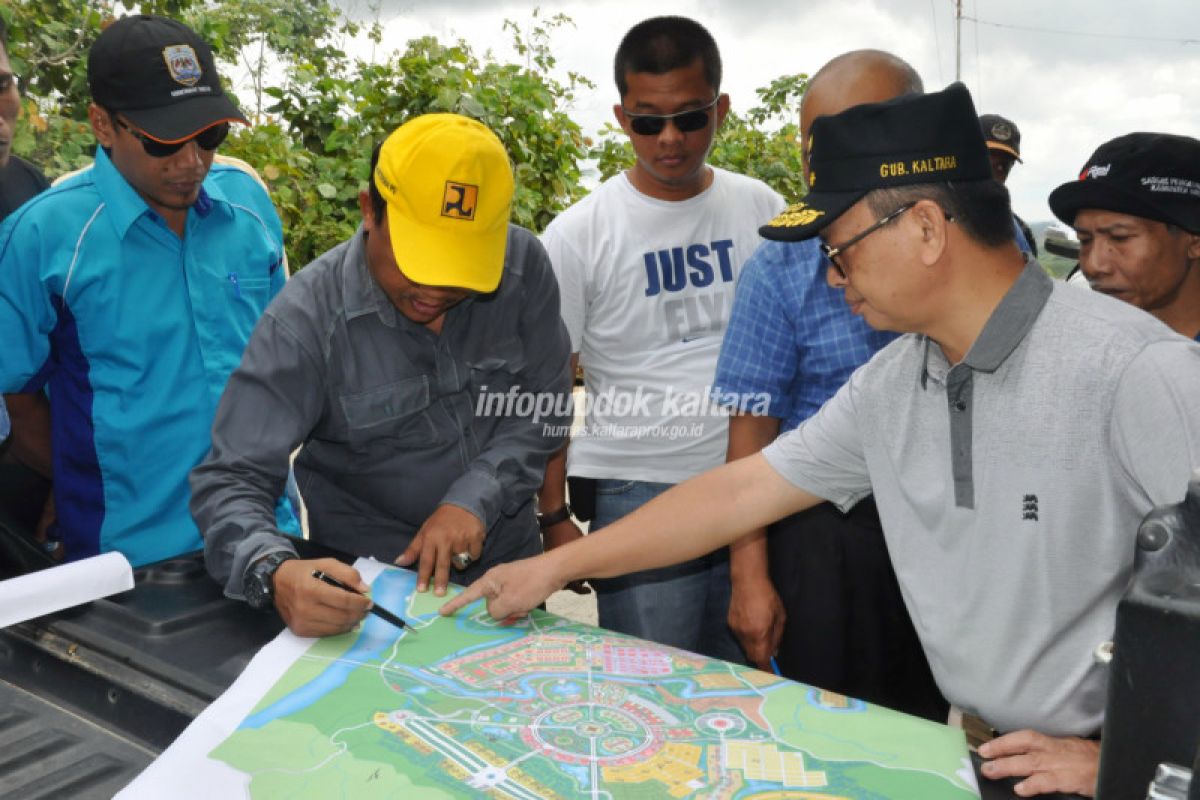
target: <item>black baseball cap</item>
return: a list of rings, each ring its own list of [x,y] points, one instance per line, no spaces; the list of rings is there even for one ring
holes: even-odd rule
[[[957,82],[940,92],[917,96],[909,95],[878,103],[854,106],[837,115],[818,117],[812,124],[808,147],[810,155],[807,196],[758,230],[764,238],[783,241],[798,241],[811,238],[872,190],[909,185],[992,180],[991,167],[971,96],[964,85]]]
[[[131,15],[114,22],[103,31],[91,47],[88,58],[88,82],[94,102],[104,108],[119,111],[150,138],[165,143],[175,143],[188,139],[205,129],[224,122],[249,123],[237,107],[223,91],[210,47],[191,29],[175,20],[153,15]]]
[[[979,117],[979,123],[987,148],[1011,155],[1018,161],[1023,162],[1020,156],[1020,131],[1014,122],[996,114],[984,114]]]
[[[1200,141],[1187,136],[1159,133],[1137,132],[1122,136],[1102,144],[1085,163],[1077,180],[1059,186],[1049,196],[1049,207],[1058,218],[1069,225],[1073,225],[1077,212],[1083,209],[1096,209],[1112,211],[1176,225],[1189,232],[1200,234]]]

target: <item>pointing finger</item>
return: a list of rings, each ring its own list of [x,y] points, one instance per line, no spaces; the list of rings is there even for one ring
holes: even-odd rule
[[[471,584],[459,594],[441,606],[438,611],[443,617],[452,615],[465,606],[485,596],[485,587],[489,577],[486,575]]]

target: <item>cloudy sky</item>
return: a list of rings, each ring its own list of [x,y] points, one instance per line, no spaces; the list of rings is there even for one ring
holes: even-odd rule
[[[1074,177],[1089,154],[1104,140],[1138,129],[1200,135],[1200,0],[962,0],[961,78],[971,90],[980,113],[1000,113],[1019,124],[1025,163],[1015,167],[1008,181],[1016,210],[1030,222],[1053,218],[1044,199],[1055,186]],[[571,17],[575,27],[559,29],[553,40],[560,67],[582,73],[598,84],[597,91],[580,96],[572,115],[592,134],[610,115],[616,92],[610,77],[612,53],[626,29],[647,16],[670,13],[692,17],[707,26],[719,43],[725,66],[725,88],[737,109],[755,105],[755,90],[781,74],[816,71],[829,58],[847,50],[868,47],[890,50],[912,63],[923,76],[928,90],[941,88],[955,79],[955,0],[738,0],[701,0],[653,3],[603,0],[534,3],[517,1],[340,0],[342,6],[361,18],[377,15],[386,27],[385,46],[400,48],[410,38],[428,34],[469,40],[478,53],[491,48],[499,58],[514,58],[501,25],[507,17],[527,27],[534,6]]]

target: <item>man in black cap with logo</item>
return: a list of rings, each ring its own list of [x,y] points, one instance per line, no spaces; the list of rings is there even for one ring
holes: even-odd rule
[[[9,218],[0,241],[0,338],[5,344],[0,390],[27,394],[33,404],[45,404],[49,388],[50,432],[39,444],[53,471],[57,533],[68,561],[116,549],[138,566],[202,547],[200,535],[188,512],[188,471],[206,454],[216,404],[256,322],[285,279],[281,224],[266,192],[244,171],[211,163],[231,124],[247,121],[222,88],[209,46],[187,27],[167,18],[139,15],[119,19],[103,31],[88,53],[89,119],[99,145],[94,164],[23,206]],[[296,530],[295,520],[282,510],[284,527]],[[23,425],[13,405],[13,428]]]
[[[979,117],[980,126],[986,144],[993,177],[1001,184],[1005,184],[1015,162],[1023,162],[1020,153],[1021,134],[1015,123],[997,114],[984,114]],[[1012,219],[1020,229],[1033,254],[1037,255],[1036,240],[1030,227],[1015,212]]]
[[[1061,185],[1050,194],[1049,205],[1057,217],[1075,229],[1080,241],[1080,267],[1092,288],[1148,311],[1181,335],[1200,341],[1200,141],[1187,136],[1139,132],[1122,136],[1100,145],[1083,167],[1077,180]]]
[[[999,183],[1004,184],[1015,162],[1022,161],[1020,154],[1020,132],[1015,123],[997,114],[984,114],[978,118],[987,148],[993,176]]]
[[[496,567],[443,609],[446,614],[481,596],[498,619],[525,612],[570,580],[649,568],[690,558],[734,541],[746,532],[827,499],[845,510],[873,491],[902,593],[941,691],[970,723],[987,778],[1021,777],[1016,793],[1094,792],[1107,676],[1091,655],[1112,634],[1116,604],[1132,571],[1135,529],[1151,507],[1182,500],[1200,448],[1200,348],[1128,306],[1056,283],[1015,245],[1007,193],[994,179],[967,89],[956,83],[941,93],[862,105],[814,121],[809,142],[809,195],[761,229],[766,237],[796,241],[821,236],[831,285],[843,287],[849,307],[874,327],[906,332],[862,366],[821,410],[761,452],[683,483],[605,531],[532,560]]]

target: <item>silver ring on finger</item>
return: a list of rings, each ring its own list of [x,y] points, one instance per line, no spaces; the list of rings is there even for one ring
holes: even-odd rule
[[[454,567],[460,571],[465,570],[475,561],[469,551],[464,551],[454,555],[451,560]]]

